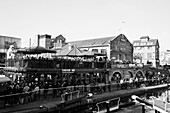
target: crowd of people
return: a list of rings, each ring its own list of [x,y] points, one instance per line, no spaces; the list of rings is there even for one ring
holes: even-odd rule
[[[2,102],[3,99],[4,101],[3,106],[5,106],[15,104],[23,104],[28,102],[32,102],[38,100],[40,97],[40,91],[44,91],[41,93],[43,94],[43,98],[47,98],[48,95],[49,97],[48,93],[51,89],[52,92],[51,93],[53,98],[57,97],[61,97],[62,94],[76,91],[80,90],[80,92],[102,93],[109,91],[109,92],[114,90],[116,89],[114,89],[117,85],[117,89],[116,90],[119,90],[131,88],[136,88],[143,87],[142,85],[148,86],[153,85],[167,83],[166,79],[158,79],[154,78],[149,80],[145,79],[141,79],[137,78],[134,80],[132,78],[128,80],[124,79],[120,79],[120,80],[118,83],[114,84],[110,81],[109,83],[105,83],[99,84],[95,81],[94,81],[90,84],[86,84],[72,87],[65,84],[64,83],[59,85],[60,84],[53,85],[50,89],[48,82],[45,82],[44,86],[40,88],[38,85],[32,82],[33,83],[27,83],[24,81],[19,82],[21,83],[16,82],[18,81],[10,83],[6,88],[3,93],[4,94],[0,96]]]
[[[17,103],[18,104],[22,104],[28,102],[36,101],[38,98],[39,90],[39,86],[33,83],[25,83],[23,80],[21,83],[13,82],[9,82],[5,89],[3,93],[4,94],[0,96],[1,100],[4,100],[4,106],[11,105],[15,103],[15,104]]]

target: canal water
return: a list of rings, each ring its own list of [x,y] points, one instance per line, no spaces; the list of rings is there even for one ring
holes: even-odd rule
[[[142,105],[138,104],[130,106],[129,106],[125,108],[121,108],[120,110],[111,112],[112,113],[142,113]],[[154,110],[151,109],[147,107],[144,108],[146,109],[145,113],[154,113]]]
[[[163,101],[164,101],[168,99],[167,96],[168,98],[168,94],[170,98],[170,91],[168,91],[168,92],[164,90],[162,91],[152,93],[144,94],[146,95],[141,95],[141,98],[145,99],[146,101],[151,103],[154,101],[151,99],[155,98],[159,99]],[[142,113],[142,105],[139,103],[137,101],[135,105],[133,105],[122,108],[117,111],[110,112],[113,113]],[[145,107],[145,113],[155,113],[155,110],[150,107],[146,106]]]
[[[135,104],[128,104],[130,103],[134,103],[134,102],[133,98],[132,100],[130,95],[126,96],[128,97],[123,97],[119,99],[121,101],[117,102],[119,101],[115,102],[112,102],[114,103],[112,104],[117,106],[118,104],[116,103],[120,103],[121,107],[120,105],[120,108],[117,110],[110,113],[142,113],[142,107],[141,103],[137,102],[135,102]],[[164,101],[165,100],[167,99],[167,95],[169,95],[170,93],[170,92],[167,93],[166,89],[162,89],[162,88],[160,89],[152,90],[149,92],[138,95],[137,96],[146,101],[152,103],[154,98],[158,98]],[[155,110],[153,108],[146,106],[145,107],[145,113],[155,113]],[[86,106],[86,110],[85,109],[81,111],[77,112],[78,113],[87,113],[84,111],[90,111],[89,110],[88,106],[87,108]],[[102,103],[100,107],[101,109],[102,107],[102,105],[105,110],[107,105],[104,103]],[[92,106],[94,107],[93,110],[95,111],[99,110],[94,108],[96,108],[96,105],[99,105],[99,103],[97,104]],[[116,99],[116,98],[112,99],[109,100],[117,100]],[[72,113],[70,110],[69,113]],[[108,102],[110,103],[112,101]],[[97,107],[99,108],[99,106]],[[63,113],[65,113],[64,111]],[[117,104],[114,104],[115,103]]]

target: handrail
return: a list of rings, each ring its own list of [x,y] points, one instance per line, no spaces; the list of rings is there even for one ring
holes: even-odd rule
[[[74,60],[60,59],[54,60],[56,59],[21,59],[17,60],[13,59],[10,59],[6,61],[6,66],[9,67],[20,67],[24,68],[22,67],[29,68],[53,68],[57,69],[55,68],[62,69],[74,69],[72,68],[79,69],[85,69],[98,68],[100,69],[108,67],[108,63],[110,62],[104,61],[92,61],[94,62],[90,61],[84,61]]]
[[[120,97],[112,99],[111,99],[97,103],[96,105],[98,110],[97,109],[97,113],[104,113],[108,112],[119,109],[119,103],[120,105],[119,101],[120,103]],[[113,101],[115,101],[116,99],[116,104],[118,105],[115,106],[111,106]],[[102,109],[100,108],[100,104],[101,106],[103,104],[102,108],[103,107],[105,108]]]
[[[69,100],[72,100],[73,98],[73,93],[77,93],[77,97],[75,98],[79,98],[80,92],[78,89],[77,91],[75,91],[67,93],[62,94],[61,97],[62,98],[61,102],[65,102],[68,101],[66,98],[66,96],[70,96],[70,99]]]

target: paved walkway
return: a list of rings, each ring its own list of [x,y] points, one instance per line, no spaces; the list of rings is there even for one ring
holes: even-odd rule
[[[2,109],[0,109],[0,113],[8,113],[18,111],[20,111],[33,108],[40,107],[40,105],[41,105],[53,102],[60,103],[61,102],[61,98],[54,98],[50,97],[48,98],[44,100],[45,99],[41,100],[41,99],[38,101],[33,102],[29,103],[16,105],[12,106]]]
[[[0,109],[0,113],[9,113],[13,112],[20,111],[33,108],[38,107],[42,106],[41,105],[54,102],[59,104],[61,102],[61,98],[54,98],[50,97],[45,100],[44,99],[42,100],[37,101],[26,104],[15,105],[13,106],[2,109]],[[143,91],[146,91],[148,89],[152,89],[160,87],[164,87],[166,85],[158,85],[160,86],[149,87],[134,89],[119,90],[117,91],[108,92],[94,95],[93,97],[94,101],[100,100],[101,102],[101,99],[105,99],[109,97],[116,97],[122,95],[133,95],[131,94]]]

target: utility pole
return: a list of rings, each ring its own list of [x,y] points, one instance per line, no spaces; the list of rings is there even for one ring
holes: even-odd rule
[[[37,46],[39,46],[39,45],[40,41],[39,43],[40,37],[39,33],[38,35]]]
[[[29,44],[29,48],[31,48],[31,39],[30,37]]]

